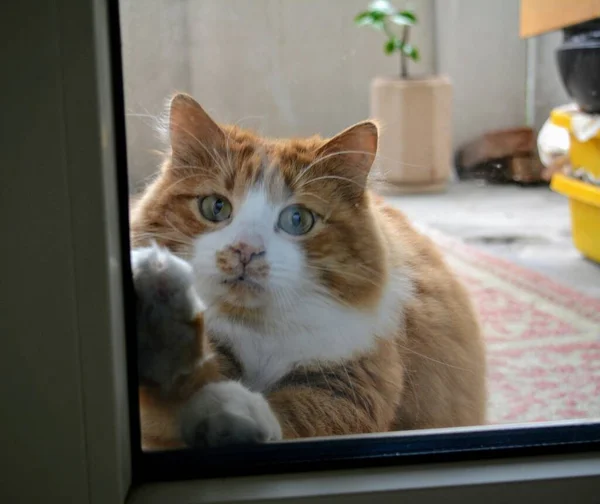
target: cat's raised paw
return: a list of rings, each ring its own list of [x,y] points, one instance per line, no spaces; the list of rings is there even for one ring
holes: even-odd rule
[[[138,373],[141,381],[157,385],[166,390],[170,387],[179,376],[191,370],[201,342],[202,318],[203,307],[193,288],[194,275],[191,265],[176,256],[166,249],[155,246],[131,250],[131,259],[136,299],[136,318],[138,349]]]
[[[194,396],[183,409],[181,417],[182,423],[182,438],[187,445],[193,447],[211,447],[231,445],[251,444],[278,441],[282,438],[281,428],[278,421],[265,398],[260,394],[252,392],[236,381],[224,381],[207,385]]]

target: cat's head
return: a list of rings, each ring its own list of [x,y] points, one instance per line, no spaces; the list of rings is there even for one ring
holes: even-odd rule
[[[270,305],[286,310],[305,299],[320,297],[346,306],[368,308],[377,304],[386,282],[385,249],[380,229],[372,211],[371,197],[366,188],[367,178],[377,150],[378,127],[371,121],[358,123],[329,140],[318,137],[286,140],[265,139],[235,126],[218,126],[190,96],[178,94],[171,101],[168,127],[171,150],[160,174],[147,190],[132,213],[132,237],[134,247],[153,239],[177,252],[192,263],[196,273],[200,295],[207,304],[222,303],[232,308],[251,309]]]

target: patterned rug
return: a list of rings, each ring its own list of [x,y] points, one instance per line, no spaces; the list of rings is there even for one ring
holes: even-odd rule
[[[489,423],[516,423],[591,418],[600,418],[600,301],[558,284],[544,276],[490,255],[431,229],[423,229],[444,251],[448,262],[461,278],[471,293],[482,324],[487,346],[489,391]]]

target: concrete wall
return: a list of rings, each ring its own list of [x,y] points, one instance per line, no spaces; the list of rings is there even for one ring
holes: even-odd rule
[[[436,0],[435,8],[437,67],[439,72],[449,75],[454,83],[454,146],[459,146],[487,130],[504,128],[523,125],[525,120],[526,42],[519,38],[519,0]]]
[[[382,49],[385,37],[366,28],[358,28],[353,23],[353,17],[366,6],[365,0],[252,0],[246,1],[216,0],[189,3],[189,26],[191,48],[192,88],[196,96],[220,120],[228,122],[242,121],[268,135],[279,136],[321,134],[330,135],[368,116],[369,84],[374,75],[397,73],[398,58],[384,55]],[[415,4],[422,19],[422,27],[415,32],[415,43],[419,45],[423,58],[414,71],[433,72],[432,1],[421,0]]]
[[[526,41],[519,38],[519,0],[436,0],[434,8],[436,27],[436,58],[438,71],[450,75],[454,84],[454,146],[459,146],[487,130],[524,125],[526,120],[526,81],[528,64],[533,65],[535,77],[533,126],[539,130],[547,118],[552,108],[570,101],[562,86],[556,65],[555,50],[562,40],[562,32],[549,33],[536,38],[535,60],[528,62]]]
[[[272,136],[307,135],[315,133],[330,135],[369,115],[369,85],[373,76],[398,72],[398,58],[385,56],[382,51],[383,36],[368,29],[355,27],[351,19],[368,4],[363,0],[121,0],[121,12],[130,180],[134,189],[156,170],[159,157],[151,151],[161,147],[153,128],[154,116],[162,112],[165,98],[175,90],[191,92],[218,121],[237,123]],[[458,146],[487,130],[524,125],[527,58],[526,42],[519,38],[519,0],[418,0],[413,2],[420,17],[419,27],[414,31],[414,41],[421,49],[422,63],[410,66],[414,73],[442,72],[450,75],[454,84],[454,146]],[[555,33],[537,38],[535,124],[541,126],[551,108],[568,100],[560,83],[554,61],[554,50],[562,35]]]
[[[174,89],[190,89],[189,46],[186,20],[187,16],[187,2],[178,0],[120,0],[120,8],[125,97],[129,179],[132,188],[139,187],[156,169],[160,158],[152,151],[160,147],[154,130],[155,116],[163,111],[165,99]]]
[[[125,88],[130,174],[131,185],[137,186],[156,169],[157,156],[149,152],[159,145],[151,128],[152,120],[142,115],[161,113],[165,96],[177,89],[189,92],[219,121],[238,123],[272,136],[307,135],[317,133],[329,136],[369,115],[369,83],[375,75],[398,73],[398,58],[383,55],[384,36],[353,24],[353,17],[368,4],[367,0],[143,0],[121,0]],[[421,22],[414,34],[414,43],[420,48],[422,61],[410,67],[416,73],[432,73],[434,69],[433,0],[418,0],[413,2]]]

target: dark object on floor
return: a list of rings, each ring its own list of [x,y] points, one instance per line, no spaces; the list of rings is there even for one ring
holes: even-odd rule
[[[542,176],[543,166],[538,158],[535,142],[535,134],[531,128],[524,127],[504,130],[488,132],[479,138],[467,144],[456,153],[455,162],[458,175],[461,180],[472,179],[484,180],[490,183],[505,183],[516,182],[522,184],[536,184],[543,181]]]
[[[459,178],[462,180],[482,180],[490,183],[499,184],[512,182],[509,175],[509,158],[503,158],[501,159],[493,159],[476,164],[467,168],[462,167],[456,162]]]
[[[513,156],[510,160],[510,165],[509,172],[511,180],[512,180],[521,184],[534,184],[541,183],[543,181],[543,175],[544,167],[536,152],[526,155]]]
[[[557,62],[562,80],[567,92],[579,106],[582,110],[588,113],[600,113],[600,17],[590,21],[572,26],[563,30],[564,37],[562,45],[556,51]]]
[[[524,127],[488,132],[463,146],[459,152],[457,160],[457,165],[467,169],[471,167],[487,161],[491,159],[499,159],[519,154],[532,152],[535,148],[535,134],[531,128]]]

